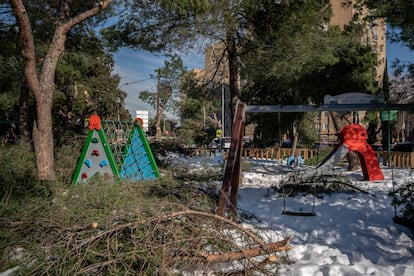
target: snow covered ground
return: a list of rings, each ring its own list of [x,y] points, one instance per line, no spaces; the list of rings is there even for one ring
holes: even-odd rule
[[[403,226],[393,223],[394,209],[391,203],[393,198],[388,194],[393,188],[393,180],[396,187],[409,181],[414,181],[414,171],[407,169],[392,169],[381,167],[385,180],[376,182],[362,181],[362,171],[349,173],[342,169],[338,169],[334,172],[346,176],[356,185],[372,193],[337,193],[315,197],[315,208],[316,216],[304,217],[282,215],[283,205],[283,196],[271,187],[279,185],[289,171],[277,161],[258,161],[248,160],[249,165],[243,172],[243,183],[239,190],[238,209],[251,215],[251,219],[243,220],[244,226],[258,228],[274,241],[287,236],[294,236],[291,242],[292,248],[287,255],[295,262],[292,266],[282,268],[279,275],[382,275],[386,276],[397,275],[414,276],[414,238],[412,230]],[[307,196],[287,197],[286,206],[289,210],[308,212],[312,211],[313,195]],[[195,167],[200,166],[219,166],[223,164],[222,157],[209,158],[196,157],[180,161]],[[313,170],[313,167],[305,167],[301,170]]]

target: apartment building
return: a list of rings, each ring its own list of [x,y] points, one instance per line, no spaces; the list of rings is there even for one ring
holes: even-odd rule
[[[363,37],[361,38],[363,42],[370,46],[377,55],[376,78],[379,85],[382,85],[386,66],[386,27],[385,20],[377,19],[369,23],[365,23],[364,18],[369,15],[370,11],[364,7],[357,4],[357,0],[331,0],[330,2],[333,15],[328,23],[332,26],[339,26],[342,30],[357,17],[364,24],[365,30]],[[222,108],[218,115],[223,130],[223,134],[228,137],[231,133],[231,129],[228,128],[232,119],[228,115],[230,114],[229,105],[224,103],[230,102],[228,61],[227,56],[224,51],[226,46],[222,43],[219,43],[207,49],[205,53],[205,68],[196,72],[204,82],[209,82],[212,88],[216,89],[221,96]],[[315,123],[320,131],[322,141],[329,142],[333,142],[337,140],[336,130],[329,112],[321,112],[319,120]],[[354,112],[351,116],[358,119],[358,122],[361,122],[366,112]]]
[[[330,26],[337,26],[342,29],[343,29],[352,22],[350,21],[357,19],[364,27],[364,33],[361,38],[362,42],[370,46],[377,57],[376,74],[376,81],[381,88],[386,70],[386,24],[385,19],[364,20],[370,15],[371,11],[364,6],[359,5],[356,0],[332,0],[330,1],[332,12],[332,16],[330,20]],[[320,117],[317,123],[315,122],[317,129],[320,129],[321,142],[335,142],[337,138],[336,134],[337,130],[333,122],[333,119],[329,112],[321,112]],[[354,112],[350,115],[349,121],[356,123],[361,123],[365,115],[366,111],[360,111]],[[350,91],[342,91],[345,92],[352,92]],[[364,92],[362,91],[354,91],[357,92]]]

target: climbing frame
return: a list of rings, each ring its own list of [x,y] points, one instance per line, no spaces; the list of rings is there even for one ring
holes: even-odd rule
[[[96,115],[91,115],[89,122],[89,129],[87,138],[76,169],[72,181],[73,184],[85,182],[89,181],[93,176],[100,175],[109,179],[119,178],[119,172],[109,146],[104,132],[101,126],[101,122],[100,117]]]
[[[157,178],[159,175],[159,171],[144,131],[143,131],[141,123],[142,120],[137,119],[134,121],[102,121],[102,125],[108,138],[109,143],[115,159],[122,179],[135,180],[149,180]]]

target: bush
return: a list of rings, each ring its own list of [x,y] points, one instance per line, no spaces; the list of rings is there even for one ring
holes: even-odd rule
[[[414,182],[410,182],[405,184],[401,187],[397,189],[394,193],[390,194],[394,196],[393,203],[394,204],[402,207],[401,214],[401,216],[405,218],[410,220],[414,220]]]
[[[332,150],[334,148],[327,148],[318,151],[317,155],[312,158],[308,158],[310,159],[304,161],[304,163],[305,165],[314,166],[318,165]]]
[[[26,189],[23,193],[8,192],[7,200],[3,199],[0,211],[0,271],[16,267],[16,274],[27,275],[70,275],[74,274],[115,275],[167,275],[173,273],[216,270],[217,274],[223,274],[221,268],[205,262],[203,257],[207,254],[231,254],[236,251],[243,252],[251,247],[256,247],[263,243],[260,238],[237,224],[217,216],[213,213],[217,204],[218,194],[217,187],[210,184],[212,177],[222,177],[221,168],[214,172],[207,166],[196,171],[184,170],[164,171],[162,176],[152,181],[128,182],[106,180],[102,177],[95,177],[86,184],[71,185],[70,181],[78,159],[72,157],[80,155],[81,145],[68,145],[57,148],[56,159],[58,181],[49,184],[49,192],[40,194],[25,188],[43,186],[36,182],[34,156],[28,147],[16,146],[6,149],[2,147],[1,164],[1,173],[6,176],[7,186],[10,190],[16,186]],[[257,259],[239,260],[239,267],[243,270],[264,271]],[[275,270],[281,264],[277,262],[269,265],[269,269]],[[245,248],[239,244],[243,240]]]
[[[3,195],[2,202],[8,201],[11,197],[18,197],[23,196],[28,193],[35,194],[38,192],[45,192],[41,185],[37,180],[37,173],[35,156],[30,146],[19,144],[14,145],[4,145],[0,146],[0,174],[3,182],[0,188],[0,194]]]

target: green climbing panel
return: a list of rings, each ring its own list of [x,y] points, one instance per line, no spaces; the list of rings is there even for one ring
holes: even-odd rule
[[[112,154],[111,148],[109,146],[104,132],[101,127],[101,122],[99,116],[94,115],[90,118],[88,135],[76,169],[72,181],[73,184],[86,182],[96,175],[100,175],[109,179],[119,178],[119,171]]]

